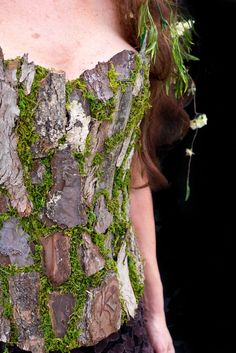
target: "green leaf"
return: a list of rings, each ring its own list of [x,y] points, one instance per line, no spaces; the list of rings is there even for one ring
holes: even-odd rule
[[[158,33],[157,28],[150,12],[148,4],[148,1],[147,1],[141,5],[140,10],[138,26],[138,36],[140,39],[140,45],[142,48],[143,41],[146,33],[147,33],[147,37],[146,54],[150,54],[151,59],[155,61],[157,51],[158,49]]]
[[[198,57],[188,54],[187,53],[186,59],[188,60],[195,61],[199,61],[200,59]]]

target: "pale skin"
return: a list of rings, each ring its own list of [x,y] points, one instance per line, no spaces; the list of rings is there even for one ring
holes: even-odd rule
[[[136,51],[122,38],[121,29],[113,0],[20,0],[1,0],[0,15],[0,44],[3,50],[5,59],[14,58],[25,53],[29,53],[29,59],[44,67],[65,71],[67,80],[78,78],[83,71],[94,67],[100,61],[107,61],[115,54],[125,49]],[[156,255],[156,237],[152,198],[150,186],[139,189],[131,188],[130,197],[131,218],[137,237],[138,243],[144,262],[145,283],[144,298],[146,325],[150,341],[156,353],[175,353],[171,337],[166,324],[163,299],[163,290]],[[141,173],[141,165],[139,159],[134,157],[132,163],[132,186],[139,186],[147,183],[147,177]]]
[[[150,341],[154,349],[154,353],[173,353],[175,352],[171,336],[168,330],[165,317],[163,294],[163,288],[160,276],[156,254],[156,237],[152,195],[150,187],[146,186],[142,188],[138,188],[148,183],[147,177],[145,174],[145,170],[142,166],[139,158],[135,155],[132,161],[131,172],[132,172],[130,197],[131,217],[137,238],[139,247],[144,261],[145,286],[144,295],[144,299],[146,326]]]

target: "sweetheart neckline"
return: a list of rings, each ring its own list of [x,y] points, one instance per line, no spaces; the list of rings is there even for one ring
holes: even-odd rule
[[[100,64],[107,64],[110,62],[112,62],[112,59],[116,56],[124,52],[128,52],[134,54],[135,58],[141,54],[141,52],[134,49],[135,50],[129,49],[124,49],[119,51],[113,55],[106,61],[105,60],[103,61],[98,60],[96,64],[91,68],[90,69],[86,69],[83,71],[82,71],[80,75],[76,77],[71,79],[67,79],[66,76],[66,71],[62,69],[49,68],[46,66],[41,65],[37,63],[38,62],[31,60],[32,61],[28,61],[28,63],[33,63],[35,67],[38,67],[44,69],[48,71],[48,73],[63,73],[65,76],[65,83],[68,83],[73,82],[80,79],[85,73],[96,69],[96,67]],[[16,58],[23,58],[26,54],[28,60],[29,53],[25,53],[21,56],[17,56],[14,58],[9,58],[5,59],[3,54],[3,62],[8,61],[14,61],[18,59]],[[0,45],[0,49],[1,51],[1,47]]]

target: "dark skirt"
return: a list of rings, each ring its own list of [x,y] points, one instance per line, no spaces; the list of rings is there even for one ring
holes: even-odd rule
[[[148,340],[147,333],[144,325],[143,312],[143,305],[140,301],[136,314],[135,318],[130,320],[129,322],[121,326],[120,330],[112,334],[98,343],[94,346],[77,348],[72,350],[71,353],[154,353],[154,352]],[[14,347],[9,348],[9,353],[22,353],[26,351],[24,351]],[[55,353],[61,353],[59,352],[52,352]]]

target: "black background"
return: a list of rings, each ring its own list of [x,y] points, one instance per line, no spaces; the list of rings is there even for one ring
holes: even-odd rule
[[[197,111],[208,115],[208,125],[200,130],[195,143],[190,178],[191,196],[189,201],[184,202],[188,157],[185,156],[185,149],[189,147],[193,136],[193,131],[190,131],[184,140],[171,150],[163,162],[163,169],[171,184],[169,189],[153,195],[157,222],[157,255],[165,291],[165,301],[168,324],[174,340],[177,353],[236,353],[234,339],[236,332],[234,309],[235,293],[233,289],[235,279],[234,266],[235,249],[233,245],[233,226],[235,222],[235,149],[236,117],[235,111],[236,95],[236,56],[233,52],[236,47],[236,1],[217,0],[193,1],[188,0],[186,5],[195,20],[195,27],[197,34],[194,39],[194,53],[201,61],[191,64],[191,74],[197,86]]]

